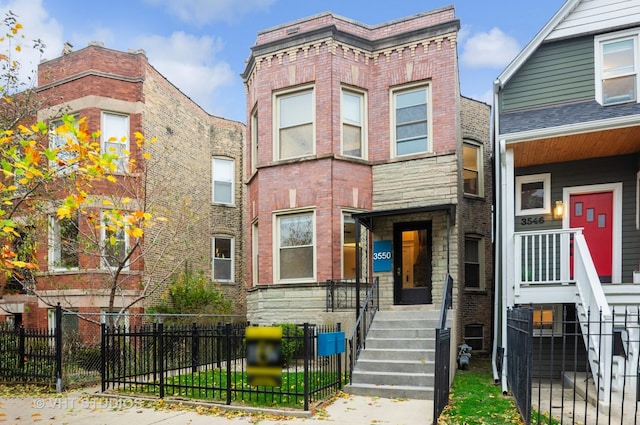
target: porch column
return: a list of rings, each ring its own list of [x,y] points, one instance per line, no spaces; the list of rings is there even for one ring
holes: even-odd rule
[[[358,217],[355,217],[354,227],[355,247],[356,285],[356,297],[355,320],[357,320],[359,316],[360,306],[361,266],[360,234],[360,222]]]

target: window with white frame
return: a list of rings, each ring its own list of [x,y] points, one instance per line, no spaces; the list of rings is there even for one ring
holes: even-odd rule
[[[213,238],[213,277],[214,281],[233,281],[234,277],[234,263],[233,259],[234,255],[234,239],[230,237],[217,236]]]
[[[257,169],[258,162],[259,142],[258,112],[256,108],[251,115],[251,172],[254,173]]]
[[[120,173],[124,173],[128,171],[129,153],[129,116],[127,115],[106,112],[102,112],[101,140],[102,140],[101,148],[103,152],[106,152],[117,156],[116,165],[116,172]]]
[[[69,148],[69,141],[73,144],[77,144],[76,136],[67,128],[62,120],[56,120],[51,122],[49,132],[49,149],[56,151],[55,159],[49,161],[49,167],[53,169],[60,174],[67,174],[77,170],[78,164],[74,161],[78,154]]]
[[[79,265],[79,228],[78,215],[74,213],[71,217],[59,219],[54,216],[50,217],[50,224],[49,253],[48,257],[50,270],[71,270],[78,269]]]
[[[483,272],[484,257],[483,240],[482,238],[470,236],[465,236],[465,280],[464,284],[466,289],[476,289],[480,290],[484,289]]]
[[[114,311],[110,313],[108,308],[102,308],[100,311],[100,324],[106,324],[109,326],[114,326],[126,330],[130,329],[130,314],[126,312],[120,312],[118,308],[114,308]]]
[[[365,150],[366,146],[365,142],[366,138],[365,118],[364,114],[365,108],[365,96],[363,93],[351,90],[342,89],[341,115],[342,123],[342,155],[360,158],[366,158]]]
[[[213,203],[226,204],[234,204],[234,161],[230,159],[220,158],[213,158],[212,169],[213,167]]]
[[[596,100],[603,105],[612,105],[621,103],[637,101],[637,91],[639,75],[638,70],[638,38],[640,30],[636,30],[618,32],[594,37],[595,56]]]
[[[315,273],[315,237],[314,212],[301,212],[279,215],[276,216],[276,250],[278,270],[278,280],[282,281],[291,280],[313,280]]]
[[[394,155],[399,156],[426,152],[430,151],[429,140],[429,86],[420,86],[418,87],[406,88],[398,90],[392,91],[393,117],[394,123],[393,127]]]
[[[470,195],[483,196],[482,171],[482,147],[475,144],[465,142],[463,145],[463,171],[464,193]]]
[[[101,229],[102,264],[104,268],[117,268],[125,259],[128,253],[129,245],[129,237],[124,228],[113,225],[105,221],[104,216],[103,217],[103,225]],[[128,267],[125,263],[125,269]]]
[[[314,129],[314,116],[315,112],[314,103],[314,94],[313,89],[299,90],[301,91],[283,93],[276,95],[276,128],[277,132],[276,141],[277,146],[274,151],[276,155],[275,160],[281,160],[295,158],[311,155],[315,152]]]
[[[548,173],[543,174],[516,176],[516,215],[551,214],[550,200],[551,196],[551,175]]]

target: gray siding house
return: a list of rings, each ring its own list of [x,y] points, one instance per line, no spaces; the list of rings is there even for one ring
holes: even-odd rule
[[[587,312],[602,312],[603,318],[611,317],[624,306],[640,304],[640,286],[634,284],[640,260],[640,194],[639,190],[640,160],[640,0],[568,0],[494,82],[494,154],[496,170],[496,294],[494,359],[505,353],[502,371],[494,367],[495,378],[501,380],[506,390],[505,365],[509,360],[506,314],[508,308],[520,305],[535,305],[534,334],[543,338],[548,330],[561,328],[563,308],[579,320],[583,342],[595,355],[581,348],[594,376],[603,377],[599,395],[606,403],[615,388],[617,374],[637,375],[638,347],[626,347],[624,355],[611,355],[612,341],[597,341],[588,329]],[[594,361],[595,357],[614,358],[612,364]],[[615,324],[630,335],[638,330]],[[631,340],[638,341],[638,335],[631,335]]]

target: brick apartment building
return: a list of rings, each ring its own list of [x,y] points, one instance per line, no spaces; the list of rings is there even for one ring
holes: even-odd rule
[[[140,312],[160,297],[168,276],[189,267],[193,271],[202,270],[213,281],[219,283],[221,291],[234,300],[236,313],[245,313],[245,290],[242,272],[243,266],[242,210],[244,187],[241,183],[245,124],[211,116],[162,76],[148,61],[144,51],[121,52],[105,48],[97,42],[77,51],[66,50],[60,57],[43,62],[38,67],[38,96],[44,104],[37,117],[54,125],[63,113],[86,117],[89,129],[102,129],[102,150],[109,148],[109,136],[126,137],[126,141],[116,149],[123,155],[129,155],[145,165],[133,174],[120,169],[115,174],[119,184],[94,186],[92,195],[132,197],[134,203],[146,202],[154,215],[169,218],[167,230],[147,229],[140,253],[145,256],[122,272],[115,307],[122,308],[141,296],[146,297],[132,307],[131,312]],[[99,254],[84,252],[77,247],[76,254],[60,262],[60,244],[69,242],[69,234],[63,236],[65,225],[55,218],[53,207],[48,227],[39,233],[37,256],[40,269],[35,276],[35,286],[26,292],[23,287],[2,297],[0,312],[5,321],[40,327],[51,326],[51,307],[60,302],[64,308],[81,312],[101,313],[109,304],[104,282],[110,275]],[[144,159],[133,140],[136,131],[159,138],[157,143],[148,145],[151,159]],[[78,218],[74,235],[92,231],[87,223]]]
[[[374,26],[367,25],[327,12],[259,31],[243,74],[247,92],[247,131],[244,176],[247,186],[246,220],[248,277],[247,312],[249,322],[266,324],[278,322],[344,323],[348,333],[354,319],[353,310],[327,312],[326,280],[371,282],[374,277],[380,278],[381,310],[397,305],[440,304],[447,272],[454,280],[454,304],[458,341],[464,336],[476,349],[489,349],[491,314],[491,176],[489,140],[489,106],[460,96],[456,48],[459,24],[452,7],[447,7]],[[358,244],[363,255],[356,259]]]

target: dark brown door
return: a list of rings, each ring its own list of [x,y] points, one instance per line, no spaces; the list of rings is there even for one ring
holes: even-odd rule
[[[430,304],[432,300],[432,279],[432,241],[431,222],[410,222],[394,224],[394,304]]]

